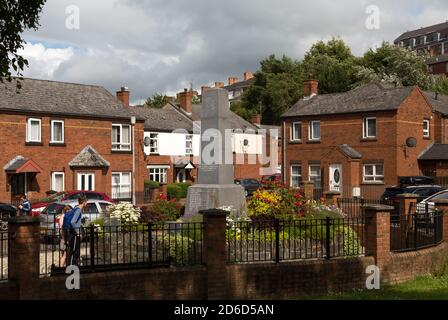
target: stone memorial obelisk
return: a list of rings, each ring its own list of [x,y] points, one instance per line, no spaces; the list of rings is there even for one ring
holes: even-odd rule
[[[235,212],[240,216],[246,216],[247,212],[245,193],[242,186],[234,184],[234,177],[232,139],[230,120],[231,114],[228,93],[225,89],[208,89],[204,94],[202,98],[201,123],[201,145],[200,164],[198,170],[198,183],[189,188],[188,193],[185,212],[185,216],[187,217],[197,214],[201,210],[213,209],[225,207],[232,207]]]

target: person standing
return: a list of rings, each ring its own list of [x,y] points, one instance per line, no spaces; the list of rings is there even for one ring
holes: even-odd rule
[[[19,206],[19,215],[24,216],[29,216],[31,212],[31,203],[27,198],[26,194],[23,194],[21,198],[21,203]]]
[[[77,266],[79,265],[80,255],[80,236],[82,225],[82,212],[88,200],[84,197],[78,198],[78,204],[75,208],[70,211],[66,212],[64,216],[64,221],[63,225],[67,235],[68,248],[67,257],[67,265],[70,266],[70,265]]]

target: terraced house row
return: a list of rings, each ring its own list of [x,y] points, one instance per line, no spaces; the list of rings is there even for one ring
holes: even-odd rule
[[[447,176],[448,160],[447,135],[448,97],[429,92],[424,92],[418,87],[387,87],[381,84],[374,83],[362,86],[345,93],[318,95],[318,81],[310,80],[304,83],[305,96],[281,116],[284,133],[284,182],[296,187],[303,181],[313,181],[316,188],[326,191],[338,191],[347,197],[364,196],[369,192],[368,198],[380,196],[386,186],[396,185],[399,176],[415,176],[424,174],[434,176]]]
[[[43,198],[48,191],[94,190],[106,193],[116,200],[132,200],[136,203],[143,203],[144,179],[150,179],[164,184],[176,181],[195,181],[196,169],[195,158],[199,152],[200,105],[193,105],[190,91],[181,93],[180,105],[169,103],[162,109],[151,109],[141,106],[130,106],[130,91],[124,87],[114,95],[99,86],[30,79],[22,79],[19,91],[15,81],[0,86],[0,202],[16,203],[22,194],[27,193],[31,199]],[[234,153],[257,154],[262,153],[262,138],[257,135],[257,127],[234,114],[231,128],[243,131],[234,134]],[[243,164],[235,170],[238,177],[259,175],[259,164]],[[180,133],[172,132],[180,129]]]

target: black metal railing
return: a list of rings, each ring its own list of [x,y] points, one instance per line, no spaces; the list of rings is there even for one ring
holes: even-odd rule
[[[363,206],[370,205],[386,205],[394,207],[394,209],[391,213],[391,216],[395,216],[398,215],[398,209],[399,211],[398,203],[393,200],[376,200],[360,198],[338,198],[338,205],[342,212],[349,217],[362,217],[364,214]]]
[[[443,240],[443,214],[436,211],[420,214],[420,213],[404,215],[400,215],[395,221],[391,221],[390,230],[390,243],[391,251],[397,252],[413,251],[439,245]]]
[[[262,262],[272,261],[276,262],[292,260],[321,259],[329,259],[337,257],[347,257],[360,256],[365,253],[364,247],[365,243],[364,218],[347,218],[335,219],[327,218],[325,219],[307,219],[288,221],[273,220],[260,223],[248,222],[238,222],[227,226],[227,260],[231,263]]]
[[[8,250],[9,246],[8,242],[9,238],[8,235],[8,231],[1,231],[0,229],[0,281],[8,280]]]
[[[203,241],[204,223],[164,223],[162,224],[122,226],[92,226],[78,231],[79,248],[73,251],[73,240],[69,235],[64,235],[57,229],[42,229],[40,261],[41,275],[48,275],[65,271],[66,265],[77,264],[82,272],[90,272],[102,270],[125,269],[164,266],[185,266],[202,264]]]

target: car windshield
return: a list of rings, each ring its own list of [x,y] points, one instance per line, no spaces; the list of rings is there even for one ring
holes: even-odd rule
[[[42,214],[45,214],[56,215],[60,214],[65,206],[63,204],[53,203],[49,205],[43,210]]]
[[[442,193],[433,197],[430,199],[431,201],[438,200],[448,199],[448,192],[443,192],[445,193]]]
[[[66,192],[61,192],[54,194],[46,198],[41,199],[40,202],[52,202],[59,201],[64,197],[65,193]]]

